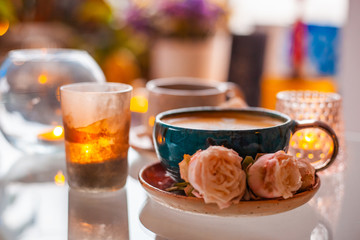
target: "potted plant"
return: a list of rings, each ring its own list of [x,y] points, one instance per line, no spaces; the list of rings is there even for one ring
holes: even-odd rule
[[[126,22],[131,28],[145,36],[150,42],[150,77],[153,78],[177,76],[183,76],[196,77],[224,81],[227,76],[229,56],[231,41],[226,31],[226,6],[207,0],[160,0],[146,5],[131,4],[126,13]]]

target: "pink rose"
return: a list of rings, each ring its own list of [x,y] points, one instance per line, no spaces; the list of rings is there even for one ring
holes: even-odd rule
[[[179,164],[181,177],[192,185],[196,191],[194,195],[198,197],[202,197],[206,203],[216,203],[219,207],[221,209],[228,207],[233,203],[238,203],[244,195],[246,187],[246,175],[241,166],[242,158],[233,150],[219,146],[212,146],[205,150],[200,150],[190,157],[189,155],[185,155],[183,161]]]
[[[264,155],[257,159],[253,165],[249,168],[248,173],[248,184],[253,193],[259,197],[266,198],[271,198],[282,197],[285,199],[292,197],[295,192],[300,188],[302,184],[300,171],[299,170],[296,159],[292,156],[287,154],[283,151],[279,151],[272,154],[268,154]]]
[[[297,163],[301,176],[302,184],[299,190],[301,191],[306,190],[312,187],[315,183],[315,169],[307,159],[297,159]]]

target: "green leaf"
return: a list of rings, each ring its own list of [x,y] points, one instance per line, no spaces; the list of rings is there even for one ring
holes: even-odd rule
[[[188,196],[195,197],[192,192],[193,192],[194,189],[192,185],[190,184],[188,184],[188,186],[184,188],[184,191],[187,197]]]
[[[179,183],[175,183],[170,187],[164,190],[169,191],[184,191],[185,188],[189,185],[191,185],[187,182],[177,182]]]
[[[254,160],[251,156],[246,156],[242,163],[242,166],[243,170],[247,171],[248,167],[252,165],[255,161]]]

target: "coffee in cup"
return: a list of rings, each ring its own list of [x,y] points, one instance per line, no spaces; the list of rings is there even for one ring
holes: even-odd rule
[[[246,114],[242,113],[222,112],[202,112],[195,114],[183,114],[173,117],[163,118],[162,120],[163,122],[177,127],[193,129],[208,130],[247,130],[263,128],[271,127],[279,125],[283,123],[282,120],[273,118],[268,116],[259,116]]]

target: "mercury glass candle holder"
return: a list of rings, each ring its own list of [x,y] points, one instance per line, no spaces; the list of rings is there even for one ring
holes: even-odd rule
[[[293,119],[298,120],[319,120],[329,125],[335,132],[338,137],[340,144],[340,153],[344,145],[343,134],[342,103],[341,96],[336,93],[329,93],[314,91],[284,91],[277,94],[276,109],[277,110],[288,115]],[[314,164],[326,161],[331,155],[334,148],[330,136],[320,129],[310,128],[297,131],[292,137],[290,141],[289,153],[301,158],[305,158],[314,163]],[[336,165],[340,168],[344,168],[343,163],[339,163],[340,160],[336,160],[334,165]]]
[[[119,189],[125,185],[128,171],[127,157],[129,145],[129,134],[131,114],[130,109],[130,103],[132,88],[130,85],[117,83],[78,83],[62,86],[61,89],[61,103],[65,133],[65,146],[68,183],[73,188],[86,191],[110,191]]]
[[[0,127],[1,131],[10,144],[24,152],[37,154],[48,153],[63,151],[64,147],[64,140],[61,109],[59,99],[59,89],[61,85],[80,82],[105,82],[105,77],[99,66],[87,52],[78,50],[68,49],[26,49],[10,51],[0,69]]]

